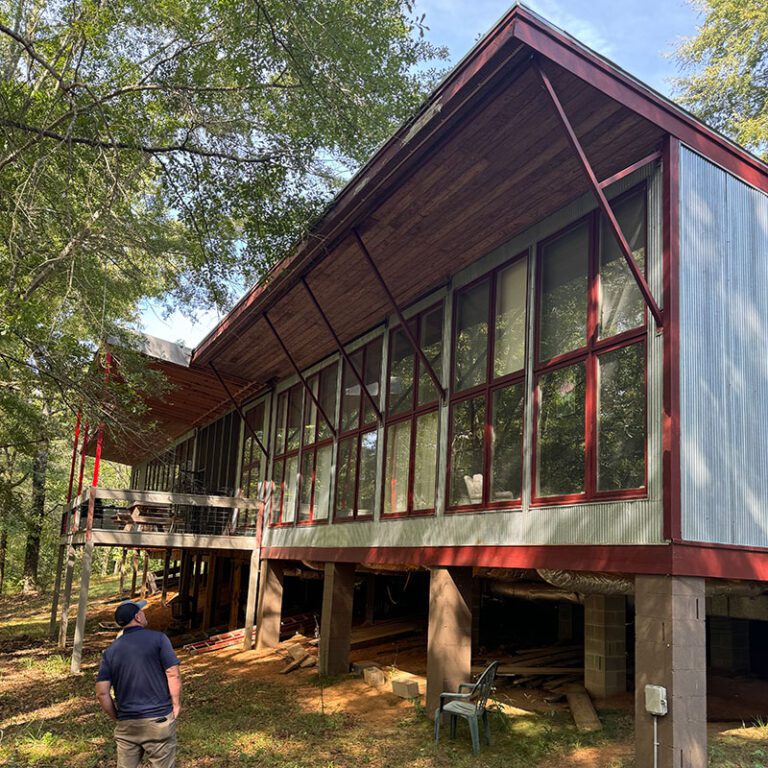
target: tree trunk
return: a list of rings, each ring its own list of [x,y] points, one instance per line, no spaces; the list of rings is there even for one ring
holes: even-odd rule
[[[45,494],[46,476],[49,453],[49,443],[47,439],[43,442],[34,460],[32,482],[32,509],[27,521],[27,530],[23,574],[23,593],[38,591],[38,573],[40,554],[40,542],[45,514]]]
[[[0,594],[3,593],[7,549],[8,533],[4,515],[0,515]]]

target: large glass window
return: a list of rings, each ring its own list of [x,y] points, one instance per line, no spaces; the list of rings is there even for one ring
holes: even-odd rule
[[[298,520],[301,524],[328,521],[329,513],[333,440],[329,425],[309,394],[305,392],[304,407],[304,421],[302,438],[300,486]],[[326,416],[332,420],[335,416],[338,365],[333,363],[312,376],[306,382],[321,405]]]
[[[438,392],[419,356],[415,354],[409,338],[401,328],[396,328],[390,334],[389,379],[385,444],[385,478],[382,510],[384,515],[424,514],[434,511],[435,505],[438,430]],[[409,321],[410,331],[439,377],[442,364],[442,332],[443,306],[439,305],[424,311]]]
[[[254,437],[254,432],[263,447],[267,443],[265,429],[266,404],[263,400],[244,412],[246,421],[243,427],[243,446],[241,462],[240,485],[240,492],[242,496],[252,499],[263,498],[265,490],[264,485],[266,479],[265,474],[267,458]],[[238,525],[244,528],[255,530],[257,509],[240,510]]]
[[[534,500],[575,500],[643,494],[646,483],[645,460],[646,430],[645,352],[646,316],[643,300],[605,219],[596,211],[590,217],[542,244],[539,249],[538,340],[536,367],[536,428]],[[644,186],[621,197],[612,205],[639,268],[646,270],[646,194]]]
[[[304,387],[299,383],[278,395],[277,404],[277,420],[272,479],[273,487],[271,510],[271,523],[276,524],[289,524],[295,522],[299,467],[299,449],[301,440]]]
[[[479,281],[457,292],[453,351],[454,387],[450,411],[450,465],[448,483],[448,509],[455,510],[518,505],[521,499],[522,485],[522,457],[527,277],[527,254],[523,254]]]
[[[349,365],[344,361],[342,376],[341,408],[336,480],[335,519],[346,519],[369,518],[373,516],[376,492],[376,458],[378,445],[377,420],[376,414]],[[380,383],[382,359],[382,337],[378,337],[350,356],[356,370],[363,380],[366,389],[375,403],[380,408]]]

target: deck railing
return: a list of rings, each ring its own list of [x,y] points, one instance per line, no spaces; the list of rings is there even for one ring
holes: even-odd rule
[[[257,528],[258,501],[242,497],[90,487],[83,490],[65,513],[62,520],[62,533],[95,530],[115,530],[129,532],[185,533],[201,535],[254,536]]]

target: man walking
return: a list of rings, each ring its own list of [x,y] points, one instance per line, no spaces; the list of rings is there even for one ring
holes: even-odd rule
[[[180,712],[181,682],[178,660],[166,635],[146,628],[148,623],[143,609],[147,601],[123,601],[115,610],[115,622],[123,628],[123,633],[103,652],[96,684],[96,694],[102,710],[116,722],[117,768],[137,768],[143,759],[153,768],[174,768],[176,748],[176,720]],[[109,689],[114,688],[114,701]]]

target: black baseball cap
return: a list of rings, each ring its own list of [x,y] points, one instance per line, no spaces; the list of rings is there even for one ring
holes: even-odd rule
[[[148,604],[146,600],[141,600],[133,601],[127,600],[120,603],[116,609],[114,614],[115,622],[121,627],[129,624],[140,611]]]

